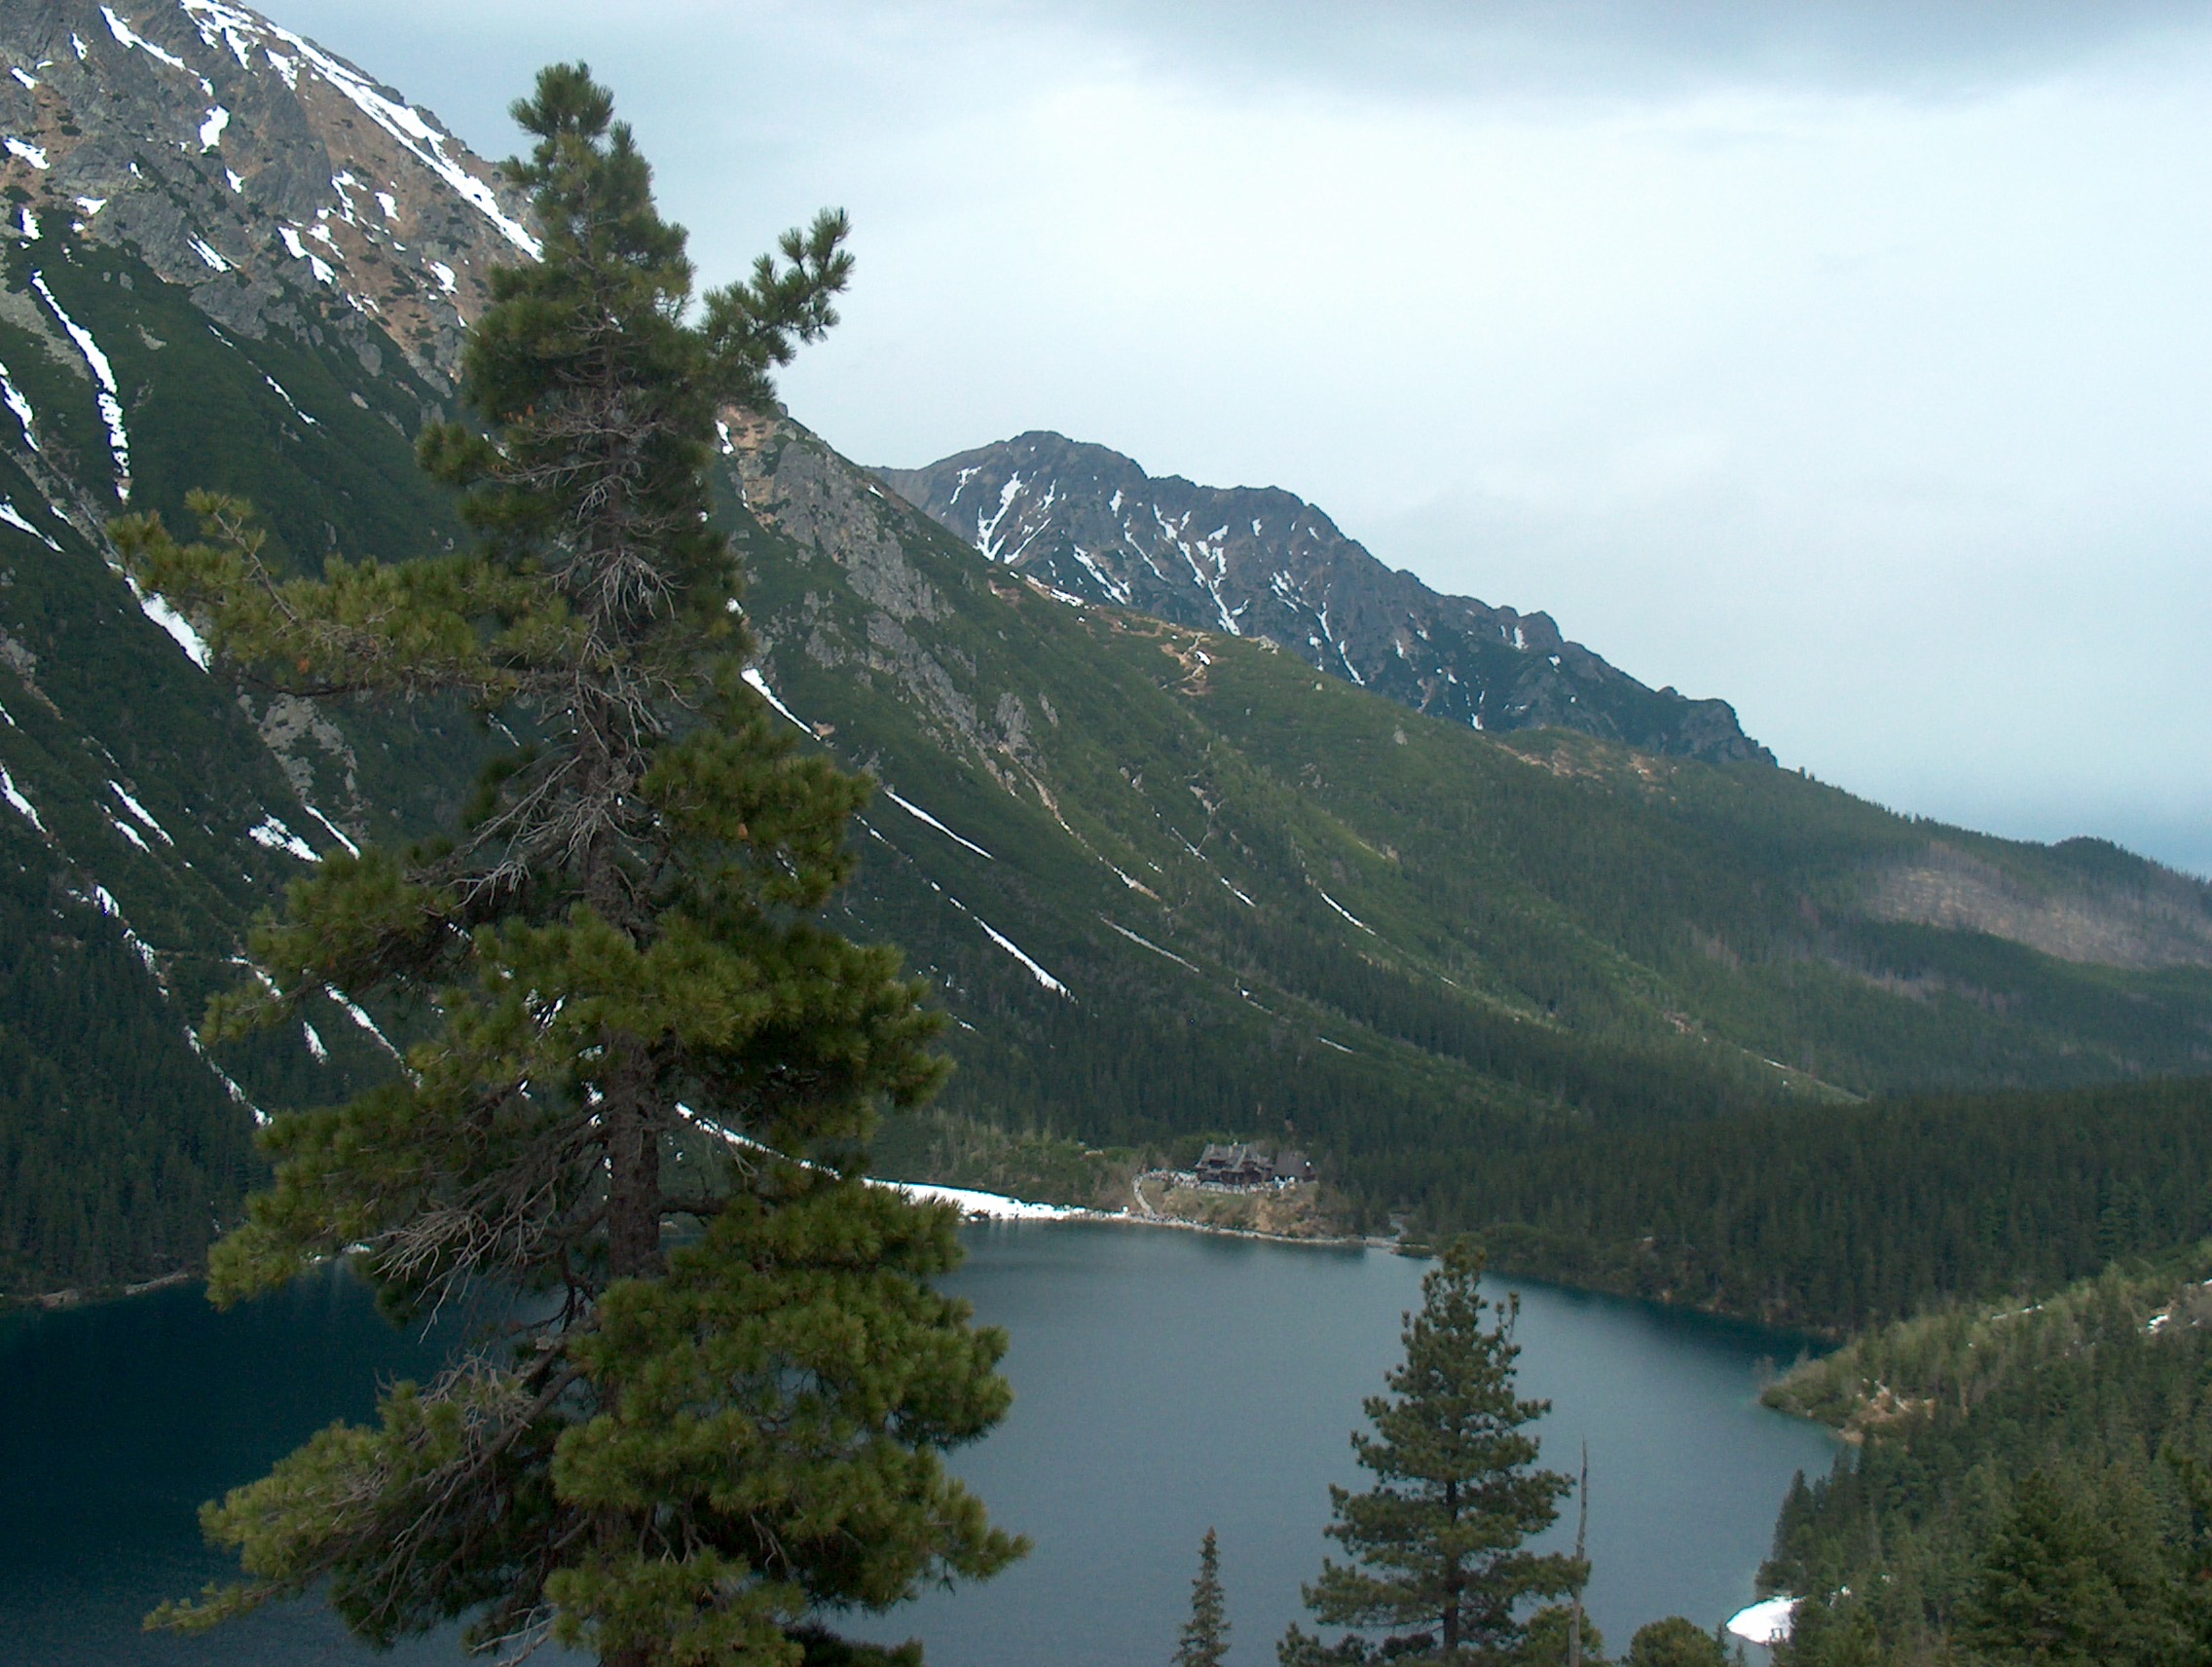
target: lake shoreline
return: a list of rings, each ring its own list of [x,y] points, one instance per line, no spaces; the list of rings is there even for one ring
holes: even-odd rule
[[[1140,1183],[1164,1171],[1148,1171],[1131,1182],[1137,1204],[1118,1210],[1080,1205],[1047,1204],[1004,1195],[933,1183],[876,1180],[874,1184],[894,1187],[917,1201],[946,1203],[961,1210],[964,1220],[982,1222],[1043,1221],[1083,1221],[1172,1229],[1271,1243],[1344,1248],[1366,1248],[1417,1254],[1410,1242],[1397,1238],[1349,1234],[1287,1234],[1258,1228],[1194,1220],[1158,1211],[1144,1204]]]
[[[30,1311],[55,1313],[127,1300],[205,1278],[204,1266],[177,1270],[148,1279],[118,1284],[84,1287],[67,1287],[42,1292],[24,1293],[0,1301],[0,1313]]]

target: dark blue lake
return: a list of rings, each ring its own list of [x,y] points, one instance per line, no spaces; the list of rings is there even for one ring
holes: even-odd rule
[[[1297,1247],[1090,1222],[971,1228],[971,1262],[954,1280],[985,1321],[1009,1328],[1015,1409],[1005,1426],[957,1463],[1002,1522],[1036,1540],[1032,1557],[989,1585],[929,1595],[866,1631],[924,1639],[937,1667],[1071,1667],[1166,1660],[1185,1613],[1201,1534],[1218,1530],[1236,1661],[1262,1667],[1323,1554],[1328,1483],[1356,1481],[1347,1436],[1397,1352],[1401,1311],[1416,1303],[1423,1264],[1381,1252]],[[181,1287],[93,1310],[0,1319],[0,1659],[22,1664],[455,1662],[455,1645],[436,1638],[380,1658],[345,1640],[327,1617],[306,1605],[198,1641],[139,1633],[144,1610],[225,1573],[196,1533],[197,1502],[255,1474],[323,1421],[367,1413],[378,1376],[424,1375],[435,1351],[384,1328],[361,1290],[335,1274],[226,1315]],[[1541,1428],[1547,1463],[1570,1469],[1586,1437],[1591,1461],[1591,1612],[1616,1651],[1642,1621],[1677,1611],[1708,1627],[1746,1602],[1792,1472],[1825,1470],[1834,1450],[1825,1432],[1759,1408],[1756,1391],[1795,1345],[1755,1329],[1513,1280],[1522,1293],[1522,1390],[1555,1402]]]

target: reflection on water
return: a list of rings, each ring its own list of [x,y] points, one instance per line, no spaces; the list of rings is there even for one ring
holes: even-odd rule
[[[1004,1427],[955,1462],[1004,1522],[1037,1541],[1031,1558],[989,1585],[929,1596],[876,1625],[879,1637],[922,1636],[938,1667],[1066,1667],[1167,1659],[1184,1614],[1201,1533],[1218,1529],[1237,1662],[1265,1663],[1321,1556],[1329,1481],[1356,1481],[1346,1436],[1396,1354],[1400,1312],[1417,1302],[1421,1264],[1381,1253],[1282,1246],[1094,1223],[970,1229],[971,1264],[952,1281],[987,1322],[1009,1327],[1015,1410]],[[256,1474],[324,1421],[368,1414],[377,1378],[428,1374],[436,1349],[385,1328],[359,1287],[336,1274],[221,1315],[196,1290],[174,1289],[104,1308],[0,1319],[0,1637],[12,1664],[456,1662],[450,1635],[380,1658],[347,1641],[327,1616],[305,1605],[197,1641],[138,1632],[144,1610],[228,1572],[196,1535],[197,1502]],[[1587,1434],[1592,1463],[1592,1611],[1616,1650],[1641,1621],[1677,1611],[1708,1626],[1745,1601],[1791,1471],[1826,1467],[1827,1436],[1755,1405],[1771,1334],[1524,1283],[1522,1388],[1557,1403],[1542,1428],[1550,1461],[1566,1465]]]

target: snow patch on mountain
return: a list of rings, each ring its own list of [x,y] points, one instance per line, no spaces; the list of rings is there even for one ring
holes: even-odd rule
[[[534,259],[543,258],[539,239],[501,208],[492,188],[448,154],[448,148],[461,149],[458,140],[431,123],[416,108],[380,91],[367,76],[297,34],[242,9],[213,0],[179,0],[210,45],[219,37],[247,64],[257,44],[294,91],[303,63],[343,95],[493,226],[511,244]],[[280,55],[265,45],[270,38],[284,43],[291,55]]]
[[[348,1017],[394,1058],[404,1058],[402,1052],[392,1044],[369,1014],[342,991],[333,986],[325,986],[326,992]]]
[[[1198,973],[1200,969],[1180,955],[1160,945],[1101,914],[1098,918],[1112,930],[1127,940],[1195,973]]]
[[[0,765],[0,797],[26,819],[42,836],[51,837],[34,805],[17,785],[13,777],[4,765]]]
[[[127,810],[141,824],[160,838],[165,845],[173,845],[174,841],[160,822],[127,790],[110,778],[107,785]]]
[[[0,522],[14,527],[41,540],[50,549],[58,553],[61,547],[53,537],[39,529],[25,518],[8,498],[0,497]]]
[[[273,377],[263,372],[263,379],[269,388],[274,390],[290,410],[305,423],[311,426],[319,426],[317,419],[304,412],[286,389]]]
[[[882,785],[883,794],[910,815],[942,834],[964,847],[989,860],[995,861],[992,853],[957,833],[923,808],[903,796],[887,785]]]
[[[351,856],[358,857],[361,853],[359,845],[313,804],[304,799],[301,806]]]
[[[152,57],[198,80],[204,91],[211,93],[212,89],[203,77],[199,77],[184,60],[156,44],[141,37],[108,6],[102,5],[100,10],[114,38],[128,50],[142,50]]]
[[[266,849],[285,851],[299,860],[312,864],[320,862],[320,856],[280,819],[272,813],[266,813],[261,822],[246,830],[247,837]]]
[[[1346,920],[1359,929],[1374,935],[1376,930],[1353,914],[1323,889],[1316,887],[1316,891],[1324,903]]]
[[[164,598],[156,593],[145,591],[136,580],[126,575],[135,599],[146,617],[169,635],[197,667],[205,672],[211,667],[211,649],[197,629]]]
[[[794,724],[812,734],[812,728],[784,703],[774,692],[757,667],[746,667],[742,674],[743,680],[766,700],[772,708]]]
[[[1016,960],[1043,987],[1066,999],[1072,999],[1072,993],[1064,983],[1050,973],[1021,947],[964,904],[947,894],[947,901],[975,920],[994,945]]]
[[[131,485],[129,446],[117,381],[110,361],[92,335],[68,315],[52,291],[43,272],[32,272],[31,282],[83,355],[97,384],[96,404],[108,431],[110,450],[117,474],[117,498],[128,500]]]

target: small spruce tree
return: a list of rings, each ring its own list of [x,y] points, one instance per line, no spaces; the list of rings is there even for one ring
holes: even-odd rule
[[[1549,1405],[1514,1394],[1518,1297],[1495,1306],[1494,1325],[1483,1322],[1493,1307],[1478,1292],[1484,1258],[1472,1241],[1462,1238],[1448,1244],[1422,1283],[1423,1308],[1406,1316],[1403,1360],[1385,1379],[1389,1392],[1365,1401],[1374,1433],[1353,1433],[1357,1462],[1380,1479],[1365,1493],[1331,1487],[1334,1520],[1326,1532],[1351,1554],[1347,1565],[1325,1559],[1320,1578],[1304,1588],[1305,1603],[1322,1624],[1396,1634],[1375,1647],[1350,1634],[1328,1648],[1293,1625],[1277,1652],[1287,1667],[1312,1662],[1397,1658],[1455,1667],[1511,1659],[1526,1644],[1525,1601],[1576,1594],[1587,1577],[1587,1564],[1571,1555],[1530,1552],[1523,1542],[1552,1524],[1573,1481],[1563,1473],[1537,1468],[1538,1442],[1527,1428]]]
[[[1229,1627],[1220,1577],[1216,1532],[1209,1527],[1201,1542],[1199,1572],[1193,1581],[1191,1614],[1182,1631],[1173,1659],[1174,1667],[1220,1667],[1227,1655]]]
[[[1003,1341],[928,1284],[959,1259],[953,1217],[851,1179],[878,1102],[914,1103],[940,1079],[932,1019],[890,950],[854,945],[820,918],[853,863],[848,825],[868,785],[794,749],[742,676],[748,647],[732,549],[712,522],[706,472],[721,402],[766,403],[771,370],[830,326],[849,269],[843,216],[828,212],[693,313],[683,232],[654,210],[647,166],[584,65],[549,67],[514,114],[536,143],[511,173],[534,191],[544,259],[500,271],[466,350],[462,392],[482,426],[433,426],[420,443],[424,466],[459,487],[474,548],[404,563],[331,560],[317,578],[284,571],[240,503],[198,498],[207,541],[183,547],[151,519],[116,528],[136,575],[203,622],[228,667],[302,696],[461,700],[531,738],[488,773],[461,826],[423,846],[330,855],[252,940],[258,982],[212,1008],[218,1036],[279,1020],[326,988],[379,1000],[410,1027],[404,1073],[345,1105],[277,1116],[264,1133],[276,1179],[212,1256],[211,1295],[223,1304],[276,1286],[318,1261],[349,1255],[396,1319],[469,1302],[496,1317],[434,1382],[388,1387],[372,1426],[337,1425],[203,1514],[210,1537],[240,1553],[246,1578],[152,1618],[192,1628],[319,1587],[352,1630],[378,1645],[465,1615],[471,1646],[520,1655],[547,1637],[625,1667],[879,1659],[829,1633],[839,1611],[888,1608],[928,1580],[987,1576],[1019,1553],[940,1458],[1004,1416]]]

